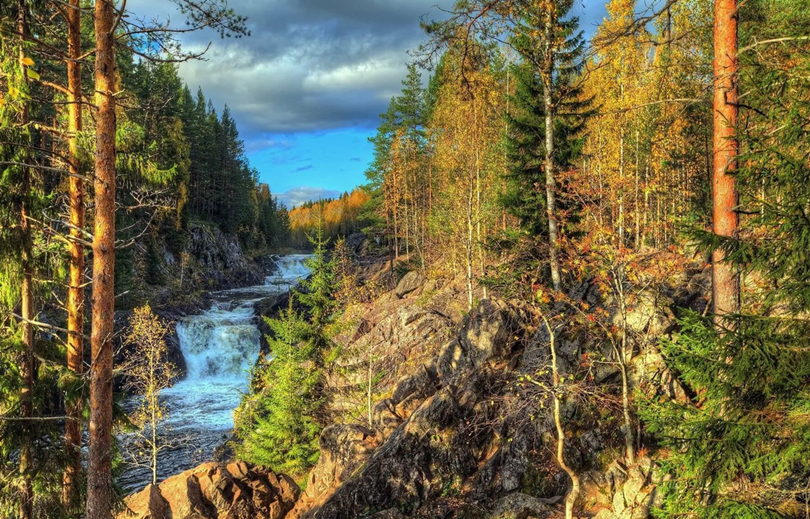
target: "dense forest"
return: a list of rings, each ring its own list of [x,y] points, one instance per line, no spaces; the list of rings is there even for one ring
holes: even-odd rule
[[[256,257],[285,249],[312,249],[308,277],[266,321],[267,346],[250,374],[250,387],[235,412],[232,458],[284,472],[300,483],[314,507],[294,517],[527,517],[526,506],[510,515],[462,515],[463,505],[485,503],[492,476],[505,490],[511,450],[532,450],[517,439],[537,421],[548,424],[511,491],[544,493],[546,517],[786,518],[807,516],[810,502],[810,359],[807,344],[810,297],[810,164],[807,149],[810,114],[810,11],[805,0],[669,0],[648,6],[634,0],[609,0],[603,22],[586,38],[570,0],[461,0],[438,21],[422,20],[426,38],[379,123],[365,185],[336,199],[313,201],[286,211],[250,166],[232,116],[183,84],[176,63],[198,57],[177,47],[176,32],[211,27],[224,37],[246,36],[245,20],[219,1],[176,0],[190,25],[180,29],[139,24],[111,0],[21,1],[0,6],[0,307],[0,517],[110,519],[120,504],[115,479],[121,461],[114,432],[121,411],[113,397],[115,315],[136,285],[165,284],[158,267],[165,252],[183,262],[192,225],[214,226]],[[672,322],[662,328],[636,322],[678,292],[674,279],[708,270],[705,306],[668,309]],[[650,501],[635,509],[626,485],[595,514],[594,472],[629,481],[646,471],[633,493]],[[473,339],[485,342],[489,327],[482,308],[523,321],[496,336],[503,356],[485,362]],[[410,323],[430,323],[400,358],[384,352]],[[525,372],[529,346],[543,343],[542,365]],[[451,412],[439,406],[468,382],[481,394],[453,399]],[[135,344],[157,335],[159,357],[166,354],[160,330],[126,335]],[[470,371],[453,379],[465,354],[472,357]],[[418,507],[441,498],[445,515]],[[589,458],[589,436],[608,446]],[[363,461],[335,471],[350,451]],[[654,354],[663,367],[652,369],[637,359]],[[418,383],[435,391],[415,404]],[[157,387],[148,384],[154,410],[161,410]],[[146,309],[135,310],[148,326],[159,326]],[[334,494],[316,494],[324,478]],[[363,485],[385,478],[383,490]],[[449,344],[428,352],[438,338]],[[455,340],[448,321],[462,330]]]
[[[2,309],[2,486],[0,508],[4,517],[31,517],[35,508],[54,518],[78,509],[85,483],[99,492],[88,500],[87,517],[108,516],[111,509],[112,345],[112,309],[130,304],[125,295],[138,286],[165,282],[156,271],[160,245],[183,262],[191,222],[214,226],[237,237],[244,249],[265,252],[287,246],[290,234],[288,213],[250,166],[228,106],[219,113],[200,89],[194,95],[178,76],[177,63],[198,57],[178,49],[174,28],[124,18],[112,2],[74,2],[6,2],[0,9],[0,237]],[[183,3],[190,24],[181,31],[211,27],[224,35],[244,35],[244,20],[219,2]],[[93,461],[86,473],[81,464],[82,422],[90,394]],[[93,357],[91,391],[81,373],[91,348]],[[43,310],[53,309],[63,322],[47,325],[38,321]],[[67,414],[61,425],[46,416]],[[87,335],[92,313],[92,339]]]
[[[583,279],[594,279],[623,304],[638,305],[638,297],[625,292],[658,283],[696,257],[713,262],[713,288],[710,315],[684,314],[682,335],[661,347],[694,398],[683,402],[629,397],[625,379],[625,461],[634,462],[634,414],[669,454],[665,467],[673,478],[659,511],[662,517],[794,517],[793,499],[806,503],[805,397],[808,382],[802,335],[806,332],[808,164],[806,154],[808,35],[807,4],[793,1],[671,1],[648,8],[633,0],[610,0],[606,17],[588,42],[571,11],[573,2],[460,1],[449,21],[422,24],[434,40],[414,53],[436,66],[426,89],[417,64],[413,64],[374,137],[375,159],[367,173],[376,222],[371,231],[387,240],[392,254],[434,273],[465,277],[468,308],[488,292],[533,301],[548,312],[567,304],[565,290]],[[565,463],[560,449],[557,461],[571,477],[565,515],[570,518],[581,480]],[[577,311],[592,323],[601,320],[586,304]]]

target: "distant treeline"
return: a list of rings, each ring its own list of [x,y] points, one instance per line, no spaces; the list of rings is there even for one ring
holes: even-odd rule
[[[310,245],[308,237],[321,225],[323,226],[324,237],[330,240],[338,236],[345,236],[361,230],[361,211],[371,198],[363,188],[356,188],[351,193],[345,192],[337,199],[328,198],[307,202],[298,207],[294,207],[289,214],[291,233],[291,244],[298,248],[308,248]]]

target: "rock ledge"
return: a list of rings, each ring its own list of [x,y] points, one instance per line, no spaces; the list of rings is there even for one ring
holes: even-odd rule
[[[300,494],[300,489],[290,477],[283,474],[276,474],[270,469],[241,462],[225,464],[209,462],[169,478],[158,485],[149,485],[143,490],[124,498],[125,509],[117,515],[117,519],[281,519],[292,509]]]

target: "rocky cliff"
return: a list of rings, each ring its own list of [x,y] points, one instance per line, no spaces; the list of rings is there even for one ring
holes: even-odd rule
[[[551,517],[559,513],[569,480],[554,459],[556,439],[549,392],[526,382],[528,376],[549,383],[549,333],[539,324],[534,307],[513,301],[484,300],[465,315],[459,285],[450,281],[439,284],[413,272],[403,277],[396,288],[357,311],[356,326],[340,338],[348,351],[363,352],[374,346],[387,360],[392,382],[380,392],[368,419],[340,420],[323,431],[320,442],[321,458],[307,479],[306,490],[289,516],[298,519],[348,519],[357,517],[502,518]],[[565,394],[562,413],[567,433],[565,458],[581,475],[583,490],[576,508],[601,519],[639,519],[648,517],[657,497],[655,489],[663,475],[644,447],[633,466],[623,465],[619,371],[606,349],[602,361],[587,365],[588,394]],[[698,269],[673,276],[669,283],[640,295],[627,317],[628,332],[638,339],[628,361],[632,388],[677,398],[684,394],[653,345],[673,329],[675,308],[682,306],[703,307],[707,273]],[[563,326],[556,339],[562,376],[582,375],[583,353],[603,348],[579,328]],[[604,309],[615,324],[618,317],[614,300],[601,294],[595,284],[583,283],[571,288],[570,299]],[[640,447],[646,441],[640,427],[636,439]],[[566,321],[564,308],[551,309]]]
[[[130,271],[123,274],[139,281],[133,284],[121,305],[132,307],[148,301],[155,308],[173,308],[180,312],[193,310],[203,292],[251,285],[261,283],[265,275],[263,265],[245,254],[236,236],[223,233],[217,225],[202,223],[190,223],[186,229],[178,234],[182,237],[169,240],[164,237],[154,237],[136,242],[134,246],[134,259],[129,267]]]

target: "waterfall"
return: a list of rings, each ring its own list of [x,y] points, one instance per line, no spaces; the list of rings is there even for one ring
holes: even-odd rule
[[[177,332],[187,369],[187,379],[192,380],[207,378],[228,378],[241,379],[256,361],[259,351],[260,338],[258,328],[253,324],[254,312],[252,305],[244,305],[230,308],[230,304],[216,303],[213,307],[204,314],[183,320],[177,324]]]
[[[267,277],[263,285],[229,290],[213,294],[217,301],[201,315],[187,317],[178,322],[176,328],[187,369],[186,378],[164,393],[174,398],[167,400],[171,408],[170,421],[182,421],[174,425],[181,427],[195,427],[202,423],[220,430],[230,430],[233,426],[232,410],[238,406],[241,396],[248,388],[250,371],[257,361],[260,350],[260,333],[257,327],[254,306],[261,299],[285,293],[310,273],[304,263],[308,255],[288,255],[277,258],[275,272]]]
[[[233,427],[233,411],[239,404],[242,396],[248,389],[251,369],[255,364],[260,353],[261,337],[254,309],[255,304],[265,298],[284,294],[310,273],[304,263],[309,255],[285,255],[276,259],[276,269],[261,285],[212,293],[215,301],[209,309],[200,315],[185,317],[176,323],[176,329],[186,366],[186,377],[160,394],[169,410],[164,426],[164,435],[184,437],[186,447],[164,451],[160,454],[159,469],[161,479],[194,466],[200,462],[210,459],[214,449],[228,437]],[[149,482],[149,473],[142,468],[126,471],[118,481],[126,490],[139,489]]]

